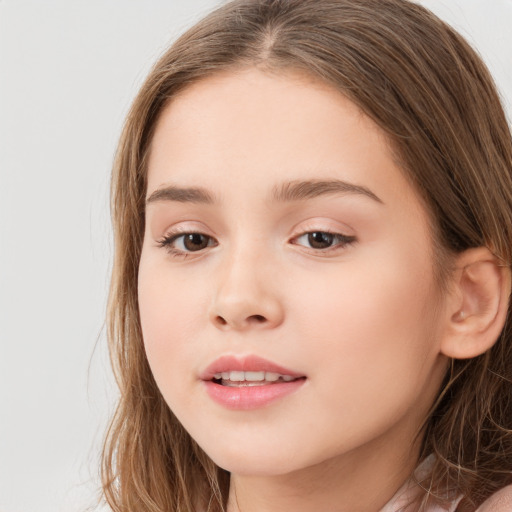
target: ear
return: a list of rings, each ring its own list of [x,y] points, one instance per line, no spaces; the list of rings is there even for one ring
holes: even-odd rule
[[[482,354],[494,345],[505,325],[510,297],[511,281],[510,267],[502,264],[487,248],[480,247],[475,249],[470,249],[457,256],[456,263],[456,269],[452,278],[451,288],[447,302],[447,327],[441,343],[441,352],[450,358],[463,359],[472,358]]]

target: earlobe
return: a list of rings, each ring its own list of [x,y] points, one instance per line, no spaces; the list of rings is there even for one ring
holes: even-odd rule
[[[449,357],[459,359],[466,359],[475,357],[485,352],[494,345],[502,330],[506,319],[510,297],[511,279],[510,268],[504,265],[486,247],[466,250],[457,257],[455,270],[452,281],[452,289],[449,294],[447,316],[448,327],[443,338],[440,352]]]

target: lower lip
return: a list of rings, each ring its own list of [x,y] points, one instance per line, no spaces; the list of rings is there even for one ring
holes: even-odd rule
[[[265,406],[298,390],[304,383],[306,379],[302,378],[292,381],[275,383],[258,386],[243,386],[237,387],[225,386],[209,381],[205,381],[206,388],[209,395],[214,401],[229,409],[236,410],[247,410],[260,408]]]

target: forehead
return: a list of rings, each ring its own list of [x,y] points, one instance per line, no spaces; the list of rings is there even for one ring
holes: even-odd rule
[[[148,194],[170,182],[179,186],[198,186],[212,190],[220,197],[232,194],[267,194],[282,182],[317,179],[341,179],[358,185],[380,189],[385,196],[391,194],[414,202],[418,199],[396,163],[388,140],[383,131],[353,103],[332,87],[306,75],[298,73],[272,74],[252,68],[242,70],[220,73],[194,84],[183,91],[170,102],[161,113],[152,141],[148,169]]]

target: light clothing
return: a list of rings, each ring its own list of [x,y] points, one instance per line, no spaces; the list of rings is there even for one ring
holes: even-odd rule
[[[428,477],[434,459],[432,455],[426,459],[416,470],[413,478],[409,479],[398,491],[394,496],[379,512],[414,512],[409,505],[418,494],[420,490],[418,486],[415,482],[423,480]],[[500,490],[483,503],[475,512],[512,512],[512,484]],[[425,512],[455,512],[463,496],[453,496],[447,508],[436,505],[430,505]]]

